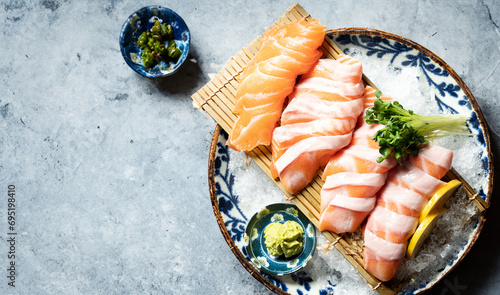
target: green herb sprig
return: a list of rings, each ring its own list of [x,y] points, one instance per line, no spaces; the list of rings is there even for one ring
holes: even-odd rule
[[[378,90],[374,93],[377,98],[373,107],[367,109],[365,119],[366,123],[371,124],[381,124],[386,126],[375,133],[371,138],[378,143],[381,156],[377,160],[378,163],[393,156],[400,164],[406,159],[408,155],[417,156],[419,152],[419,148],[430,141],[451,135],[471,135],[467,125],[467,117],[462,115],[423,116],[416,114],[411,110],[407,110],[397,101],[390,102],[380,99],[382,93]]]

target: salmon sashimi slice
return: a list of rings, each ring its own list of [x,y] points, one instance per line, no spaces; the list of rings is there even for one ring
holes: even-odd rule
[[[281,117],[281,125],[273,130],[271,175],[275,178],[279,177],[285,189],[292,194],[299,192],[313,179],[319,169],[325,166],[330,158],[338,151],[350,143],[352,136],[352,132],[363,109],[363,103],[364,85],[361,79],[362,73],[362,65],[358,60],[342,55],[340,60],[320,59],[309,72],[303,75],[289,96],[289,101]]]
[[[325,27],[316,20],[307,21],[301,20],[280,26],[276,26],[263,34],[260,47],[258,52],[245,68],[239,77],[240,83],[236,92],[234,112],[238,116],[230,133],[227,145],[237,151],[249,151],[259,145],[271,145],[272,132],[280,119],[286,97],[293,91],[297,76],[308,72],[323,54],[319,48],[324,41]]]
[[[409,158],[400,166],[390,170],[386,184],[376,193],[379,197],[375,208],[368,217],[364,232],[365,241],[364,256],[364,266],[367,271],[382,281],[387,281],[393,278],[406,251],[406,244],[418,225],[418,219],[422,210],[428,202],[428,198],[444,183],[440,180],[451,168],[453,156],[453,151],[434,145],[429,145],[421,150],[418,156]]]
[[[287,125],[324,119],[353,119],[356,121],[355,115],[361,113],[363,110],[363,105],[356,100],[340,102],[324,100],[313,94],[303,93],[301,95],[301,99],[296,99],[290,102],[289,102],[282,115],[281,120],[281,125]]]
[[[322,213],[320,217],[319,224],[319,229],[320,231],[345,232],[352,232],[356,230],[361,222],[358,220],[364,220],[369,212],[356,211],[349,209],[341,207],[335,206],[328,206]]]
[[[357,120],[350,118],[346,119],[324,119],[289,125],[283,125],[278,128],[276,128],[273,134],[273,146],[275,147],[273,150],[273,157],[278,158],[289,148],[296,143],[307,138],[317,136],[339,135],[348,134],[355,126]]]
[[[349,56],[341,54],[336,60],[330,59],[325,59],[320,63],[314,67],[311,71],[303,75],[305,79],[313,77],[318,77],[325,78],[330,80],[354,84],[358,84],[362,78],[362,67],[360,61]]]
[[[331,101],[339,101],[339,102],[355,100],[362,96],[364,92],[364,86],[362,83],[354,84],[347,83],[329,80],[324,78],[316,78],[312,78],[302,79],[300,83],[296,85],[294,92],[290,97],[290,100],[292,100],[296,97],[296,93],[299,92],[303,93],[306,92],[310,93],[321,99]]]
[[[353,172],[341,172],[343,173],[338,173],[333,177],[328,178],[323,185],[323,192],[321,202],[321,212],[330,204],[344,207],[356,211],[368,211],[374,208],[375,203],[375,199],[371,198],[370,202],[365,202],[364,198],[368,198],[375,194],[378,186],[379,188],[385,184],[386,174],[372,173],[367,173],[361,174]]]
[[[432,149],[428,148],[420,149],[419,153],[419,157],[411,157],[410,160],[413,165],[417,167],[421,170],[435,178],[440,179],[447,173],[452,162],[453,157],[453,153],[449,153],[446,149],[439,146],[432,146]]]
[[[273,164],[285,189],[293,195],[303,189],[315,176],[319,167],[326,164],[331,155],[341,149],[349,143],[351,139],[351,134],[346,134],[342,135],[313,137],[302,140],[292,146]]]
[[[375,194],[379,187],[383,186],[387,174],[371,173],[367,173],[343,172],[335,174],[335,177],[329,177],[322,188],[321,195],[321,214],[319,222],[319,227],[321,231],[326,230],[337,232],[351,231],[355,231],[359,226],[358,220],[364,219],[369,212],[374,208],[376,199],[371,197]]]
[[[417,167],[412,163],[415,161],[421,161],[419,160],[414,160],[410,159],[410,161],[406,161],[396,168],[397,171],[389,176],[388,181],[407,189],[417,192],[425,198],[430,199],[435,191],[446,183],[433,176],[428,174]],[[434,168],[434,170],[443,170],[447,169],[442,167],[440,168]]]
[[[364,252],[364,268],[371,271],[368,272],[378,274],[377,278],[382,281],[388,281],[393,278],[402,259],[403,258],[393,259],[382,258],[369,248],[365,247]],[[402,253],[403,257],[405,253],[406,243],[394,243],[388,242],[383,239],[379,239],[377,244],[381,247],[386,247],[393,253]],[[369,234],[368,234],[371,239],[374,236]],[[376,239],[372,239],[372,243]],[[365,240],[366,242],[366,235]]]
[[[367,223],[365,229],[372,233],[383,232],[386,234],[391,234],[401,238],[400,241],[406,241],[412,234],[416,228],[418,224],[418,216],[414,216],[402,214],[400,214],[381,206],[380,202],[378,202],[377,205],[370,214],[370,218],[367,219]]]
[[[234,113],[239,114],[247,109],[257,108],[261,106],[275,103],[277,98],[288,95],[292,90],[294,85],[296,76],[292,71],[286,71],[269,63],[261,63],[250,69],[250,76],[259,79],[260,92],[253,91],[256,86],[256,82],[248,79],[243,80],[239,85],[236,93],[237,99],[233,111]]]
[[[281,52],[265,51],[269,46],[277,46],[276,43],[279,42],[280,44],[287,43],[289,47],[295,51],[303,51],[305,58],[313,56],[316,52],[316,50],[323,42],[326,27],[320,24],[319,20],[313,19],[309,21],[302,20],[279,26],[276,26],[266,31],[261,38],[261,43],[259,52],[256,55],[248,64],[247,68],[256,64],[269,58],[269,54],[279,55]],[[308,70],[302,70],[300,74],[308,73]],[[241,76],[245,77],[246,69],[245,69]]]
[[[311,30],[311,24],[320,25],[319,20],[312,19],[308,22],[303,20],[295,22],[293,26],[288,25],[282,26],[276,26],[266,31],[263,35],[261,42],[261,46],[265,46],[269,43],[281,39],[285,36],[298,39],[303,38],[310,48],[316,48],[315,44],[310,44],[309,39],[324,38],[324,32],[320,32],[319,30]]]
[[[388,171],[394,167],[398,162],[392,158],[377,164],[377,160],[380,156],[378,143],[370,138],[383,126],[365,124],[362,114],[358,119],[357,126],[353,133],[353,138],[348,146],[333,156],[324,169],[322,177],[325,183],[321,191],[321,202],[319,227],[320,231],[328,230],[339,234],[347,232],[354,232],[361,224],[376,205],[376,195],[379,189],[385,184]],[[375,90],[367,85],[364,91],[364,110],[372,106],[375,99]],[[385,100],[393,100],[387,96],[381,96]],[[337,187],[332,187],[331,183],[336,183]],[[351,180],[358,179],[358,183]],[[344,176],[349,175],[349,179]],[[373,181],[376,177],[377,181]]]
[[[380,155],[378,149],[362,144],[353,144],[353,139],[348,147],[347,147],[332,157],[324,170],[323,179],[324,181],[330,175],[342,172],[354,172],[359,174],[366,173],[384,173],[386,172],[395,166],[394,160],[390,159],[384,161],[380,163],[377,163],[377,159]],[[353,135],[354,138],[356,132]]]
[[[418,212],[418,217],[423,209],[427,203],[427,199],[421,195],[413,191],[409,190],[397,185],[392,182],[386,182],[386,184],[380,189],[379,194],[378,202],[383,202],[386,204],[393,204],[397,206],[394,208],[389,205],[383,207],[398,213],[402,213],[403,211],[412,212]],[[406,212],[402,214],[411,215]]]

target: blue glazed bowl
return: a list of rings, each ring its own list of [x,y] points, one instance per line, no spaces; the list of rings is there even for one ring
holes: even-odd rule
[[[142,75],[149,78],[155,78],[169,76],[176,72],[187,58],[189,52],[190,36],[190,32],[184,20],[176,13],[172,10],[168,8],[160,6],[147,6],[133,13],[127,20],[122,27],[119,40],[122,55],[126,62],[133,70]],[[141,50],[137,45],[137,41],[140,35],[145,31],[150,30],[156,17],[163,23],[172,25],[176,45],[183,53],[176,63],[162,61],[152,69],[148,69],[143,66],[141,58]]]
[[[268,274],[281,276],[295,272],[303,268],[311,259],[315,251],[316,243],[316,234],[315,227],[299,209],[294,204],[286,203],[275,203],[267,206],[252,217],[248,222],[245,233],[245,237],[247,250],[250,260],[256,268]],[[270,223],[277,222],[283,223],[290,220],[300,224],[304,231],[303,248],[302,252],[294,256],[287,258],[283,255],[279,256],[274,256],[269,253],[265,244],[264,230]]]

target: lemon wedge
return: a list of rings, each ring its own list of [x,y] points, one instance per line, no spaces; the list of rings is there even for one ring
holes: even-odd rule
[[[419,219],[419,223],[422,223],[425,218],[435,211],[444,206],[444,205],[462,183],[459,180],[453,179],[443,186],[437,190],[428,202],[422,211]]]
[[[406,255],[409,260],[413,260],[418,253],[422,245],[425,240],[429,235],[436,225],[439,218],[448,210],[444,208],[437,208],[436,210],[425,217],[422,222],[421,222],[412,236],[408,245]]]

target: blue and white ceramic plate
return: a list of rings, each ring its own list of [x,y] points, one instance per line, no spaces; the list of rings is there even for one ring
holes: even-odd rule
[[[297,271],[304,267],[311,259],[314,253],[316,246],[316,234],[315,227],[299,209],[295,205],[287,203],[275,203],[266,206],[252,217],[248,222],[245,233],[245,239],[248,256],[255,267],[262,271],[272,275],[280,276],[292,273]],[[288,221],[293,221],[298,223],[304,231],[302,243],[303,243],[302,251],[298,254],[287,258],[283,255],[279,256],[274,256],[266,249],[264,230],[270,224],[275,222],[284,223]]]
[[[365,281],[344,258],[335,249],[329,252],[317,251],[304,269],[288,275],[274,276],[261,271],[251,263],[245,238],[245,228],[250,216],[254,215],[259,209],[269,204],[283,201],[283,195],[277,186],[255,165],[246,170],[244,164],[245,156],[230,150],[225,144],[228,135],[217,125],[211,146],[209,166],[209,185],[213,209],[221,231],[233,252],[242,264],[254,277],[277,294],[376,294],[367,285]],[[327,35],[337,44],[344,53],[353,55],[372,67],[388,68],[404,73],[409,71],[418,72],[417,83],[419,88],[433,94],[424,102],[440,112],[464,114],[470,118],[470,129],[475,135],[468,138],[468,144],[475,149],[474,155],[468,155],[467,147],[462,153],[463,144],[457,147],[456,158],[468,157],[469,163],[454,162],[454,167],[459,173],[472,174],[474,178],[466,179],[485,202],[489,204],[493,186],[493,170],[488,130],[479,106],[467,87],[453,69],[432,52],[409,40],[393,34],[369,29],[348,28],[329,31]],[[466,255],[476,240],[485,221],[484,214],[478,211],[473,204],[465,199],[455,198],[449,206],[450,216],[444,215],[414,261],[403,261],[394,279],[386,283],[390,288],[402,294],[417,294],[429,289],[454,268]],[[263,197],[252,190],[252,185],[258,188],[270,186]],[[322,234],[317,232],[318,247],[327,241]],[[365,73],[378,87],[376,79],[366,72]],[[453,146],[453,139],[443,143]],[[434,254],[435,248],[441,248],[440,253]],[[241,186],[239,182],[247,182],[246,186]],[[433,233],[441,230],[439,235]]]

